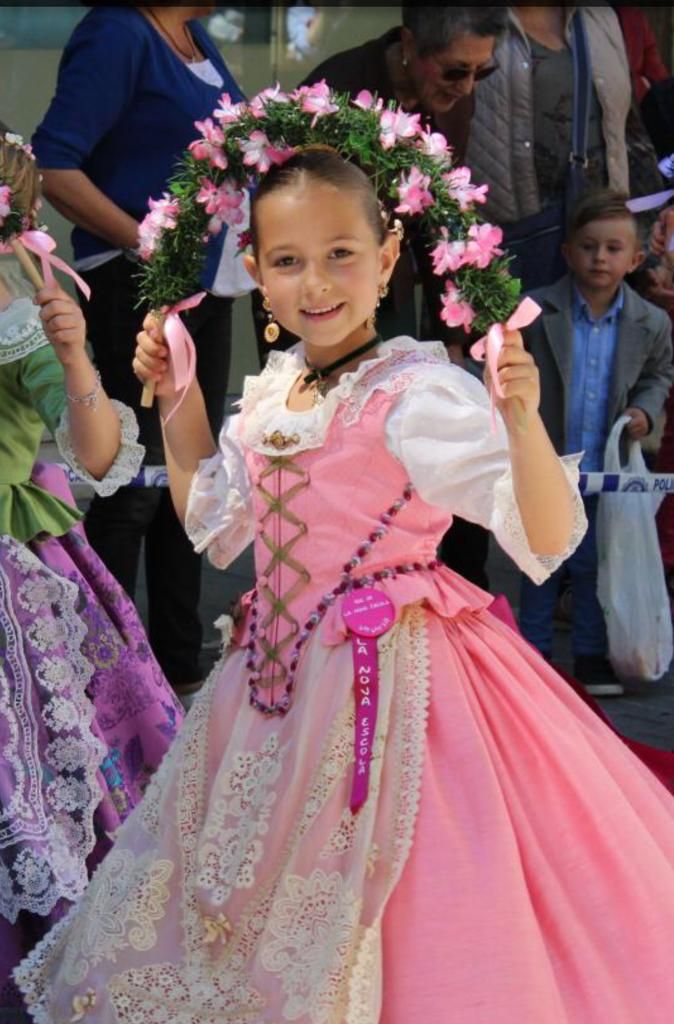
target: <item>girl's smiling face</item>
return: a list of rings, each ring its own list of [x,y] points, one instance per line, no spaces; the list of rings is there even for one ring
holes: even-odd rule
[[[258,241],[256,258],[246,256],[248,271],[255,277],[268,298],[275,319],[303,340],[308,355],[319,350],[340,350],[340,355],[358,347],[371,338],[374,330],[366,325],[377,304],[380,286],[388,282],[398,256],[399,244],[394,233],[388,233],[381,245],[364,210],[362,198],[353,190],[342,190],[330,184],[305,178],[302,183],[275,190],[259,200],[256,209]]]

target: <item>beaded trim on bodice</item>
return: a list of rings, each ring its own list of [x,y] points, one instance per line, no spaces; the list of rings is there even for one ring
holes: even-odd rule
[[[331,606],[342,596],[355,589],[375,585],[383,580],[412,572],[436,569],[441,564],[435,559],[425,565],[421,563],[403,564],[381,569],[371,574],[354,578],[353,574],[369,555],[374,545],[388,534],[395,517],[413,498],[413,486],[408,482],[402,494],[378,519],[377,525],[343,566],[339,583],[323,596],[305,621],[301,630],[287,608],[290,593],[294,596],[311,580],[308,571],[297,563],[298,581],[290,590],[278,596],[270,589],[269,568],[258,579],[251,600],[247,666],[249,670],[250,704],[265,715],[285,715],[290,708],[296,674],[303,648]],[[287,551],[306,530],[305,526],[295,517],[290,521],[298,527],[299,533],[281,547],[263,531],[262,537],[272,553],[270,566],[274,567],[282,561],[289,566]],[[267,491],[265,499],[269,504],[269,513],[287,517],[286,503],[297,490],[306,486],[308,479],[273,497]],[[270,459],[270,466],[259,475],[258,491],[264,491],[261,480],[276,472],[300,469],[289,458]],[[268,644],[269,630],[274,628],[281,615],[291,624],[291,630],[281,643]],[[296,633],[297,637],[291,651],[291,657],[287,670],[278,656]],[[262,594],[270,602],[270,615],[261,620],[258,601]],[[274,701],[273,687],[275,682],[283,683],[283,696]],[[266,703],[259,697],[262,688],[271,690],[271,703]],[[265,675],[269,662],[273,663],[271,675]]]

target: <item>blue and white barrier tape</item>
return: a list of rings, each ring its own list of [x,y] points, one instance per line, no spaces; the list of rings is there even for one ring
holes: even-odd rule
[[[168,487],[168,474],[165,466],[145,466],[140,471],[130,482],[128,486],[139,487]],[[63,470],[67,477],[69,482],[75,484],[87,484],[68,465],[61,463],[56,464]]]
[[[583,495],[588,495],[604,493],[654,493],[663,496],[674,492],[674,474],[650,474],[646,475],[632,474],[615,474],[598,472],[580,473],[580,490]]]
[[[674,492],[674,474],[651,474],[644,476],[636,474],[614,474],[598,472],[580,473],[579,487],[582,494],[589,495],[604,493],[655,493],[665,495]],[[145,466],[129,484],[135,487],[168,487],[168,477],[166,466]],[[81,479],[66,465],[60,464],[71,483],[81,483]]]

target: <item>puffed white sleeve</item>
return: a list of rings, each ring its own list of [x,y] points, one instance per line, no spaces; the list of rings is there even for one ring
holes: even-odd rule
[[[423,374],[398,400],[387,418],[386,440],[389,450],[404,466],[418,495],[430,504],[490,530],[506,553],[537,584],[544,582],[576,549],[587,529],[585,510],[578,488],[580,454],[561,458],[574,502],[574,525],[568,548],[558,555],[539,555],[531,550],[514,493],[507,433],[502,417],[496,413],[496,429],[492,428],[489,396],[482,383],[457,366],[434,367],[433,374]]]
[[[217,568],[224,569],[242,553],[254,538],[254,521],[250,480],[238,436],[238,414],[226,420],[219,437],[219,451],[201,462],[192,480],[187,505],[185,529],[197,552],[206,551],[209,559]]]

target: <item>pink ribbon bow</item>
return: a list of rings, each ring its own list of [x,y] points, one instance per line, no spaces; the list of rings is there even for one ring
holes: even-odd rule
[[[56,284],[53,271],[54,267],[73,279],[84,296],[89,300],[90,294],[90,287],[64,260],[52,254],[57,245],[53,238],[44,231],[36,230],[27,230],[19,234],[18,239],[24,247],[39,258],[42,270],[42,275],[47,286],[52,287]],[[6,245],[1,248],[3,252],[10,252],[10,246]]]
[[[495,405],[495,395],[500,398],[504,397],[502,388],[498,379],[498,363],[500,354],[505,341],[505,332],[519,330],[531,324],[542,310],[535,301],[528,297],[523,299],[505,324],[497,323],[492,325],[486,335],[473,344],[470,350],[472,357],[478,361],[486,361],[489,369],[492,384],[491,401],[492,429],[496,430]]]
[[[197,307],[206,296],[206,292],[202,291],[169,307],[164,307],[161,312],[164,317],[163,329],[169,350],[178,400],[163,421],[165,425],[178,409],[184,398],[187,389],[194,379],[196,370],[196,351],[193,339],[179,315],[183,311]]]

